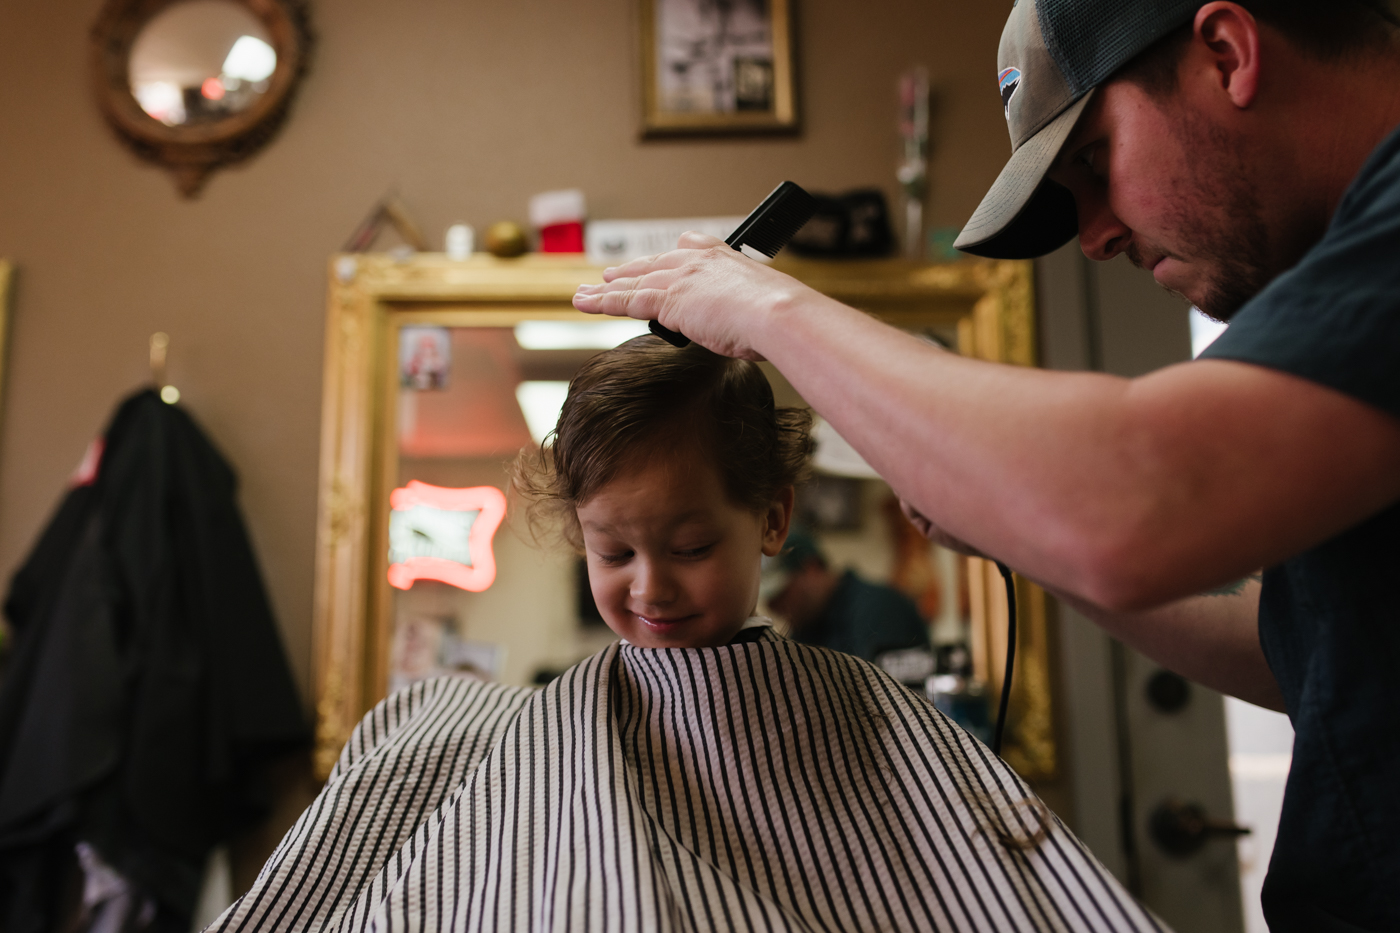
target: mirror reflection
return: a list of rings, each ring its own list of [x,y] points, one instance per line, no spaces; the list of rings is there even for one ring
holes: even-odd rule
[[[565,667],[612,641],[611,632],[597,620],[581,618],[580,597],[587,593],[586,579],[577,577],[574,556],[564,547],[538,547],[516,516],[503,524],[494,509],[504,505],[508,466],[522,447],[540,443],[553,428],[574,372],[594,354],[646,331],[645,324],[627,321],[589,323],[527,320],[512,327],[459,327],[409,326],[399,329],[398,467],[389,520],[390,582],[394,586],[389,671],[390,690],[422,678],[456,670],[517,684],[529,683],[539,671]]]
[[[148,22],[136,37],[129,60],[129,83],[133,95],[147,115],[171,127],[214,122],[249,109],[267,91],[278,59],[264,25],[247,7],[233,0],[188,0],[168,7]]]
[[[388,519],[388,578],[391,588],[387,687],[391,692],[422,678],[463,673],[519,685],[541,683],[615,639],[593,604],[583,560],[560,543],[535,544],[522,514],[505,515],[509,465],[522,447],[541,443],[556,423],[571,377],[590,356],[647,331],[642,323],[627,321],[524,320],[510,327],[406,325],[398,328],[396,462]],[[978,681],[972,662],[968,569],[963,557],[928,544],[901,515],[893,492],[828,426],[817,424],[813,478],[799,490],[796,516],[807,548],[793,567],[774,567],[760,612],[774,616],[797,638],[862,655],[920,687],[931,674]],[[830,607],[846,589],[858,595],[896,590],[918,636],[857,650],[841,640],[839,611]],[[778,372],[765,364],[779,406],[806,404]],[[955,326],[923,332],[925,336],[955,350],[958,338]]]

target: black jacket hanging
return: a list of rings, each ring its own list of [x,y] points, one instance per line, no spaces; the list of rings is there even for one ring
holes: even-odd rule
[[[7,933],[44,933],[53,927],[74,842],[84,840],[159,907],[154,929],[187,930],[210,848],[265,813],[257,777],[263,763],[309,743],[309,732],[235,498],[234,473],[188,415],[145,390],[122,403],[108,428],[96,481],[71,490],[13,583],[4,608],[15,632],[14,650],[0,689],[0,929]]]

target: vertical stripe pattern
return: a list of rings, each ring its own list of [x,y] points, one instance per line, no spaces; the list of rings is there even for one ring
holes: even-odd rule
[[[999,759],[919,697],[858,658],[793,643],[769,631],[752,641],[717,648],[655,650],[617,644],[583,661],[540,692],[451,678],[426,682],[384,700],[358,727],[324,790],[279,846],[251,890],[211,928],[219,933],[272,930],[369,931],[547,930],[592,931],[713,930],[1149,931],[1165,929],[1137,904]]]

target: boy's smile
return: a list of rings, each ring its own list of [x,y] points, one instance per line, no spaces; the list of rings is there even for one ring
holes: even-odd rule
[[[791,488],[762,515],[731,503],[715,467],[699,453],[670,449],[631,458],[615,478],[576,510],[583,535],[592,592],[603,619],[620,636],[638,647],[709,647],[728,643],[757,605],[761,556],[778,554],[786,537],[792,504]]]

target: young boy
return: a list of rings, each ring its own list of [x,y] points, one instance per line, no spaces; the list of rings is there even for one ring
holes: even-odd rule
[[[768,381],[756,364],[720,357],[699,349],[678,351],[653,337],[641,337],[593,358],[576,374],[556,428],[541,450],[523,452],[514,471],[514,490],[533,505],[532,520],[561,522],[566,539],[585,552],[593,597],[606,623],[624,640],[639,647],[710,647],[729,643],[742,629],[768,625],[752,615],[757,604],[761,558],[778,554],[789,531],[795,484],[803,473],[810,450],[808,411],[776,408]]]
[[[596,356],[575,378],[554,436],[518,461],[514,483],[537,523],[556,520],[587,556],[591,587],[606,622],[623,638],[537,691],[456,678],[423,681],[383,701],[357,728],[321,795],[286,837],[252,889],[210,929],[221,931],[552,930],[953,931],[1150,931],[1162,929],[1078,843],[1006,766],[927,703],[863,660],[786,640],[755,618],[761,555],[778,553],[788,529],[793,491],[808,452],[806,413],[779,409],[758,366],[643,337]]]

